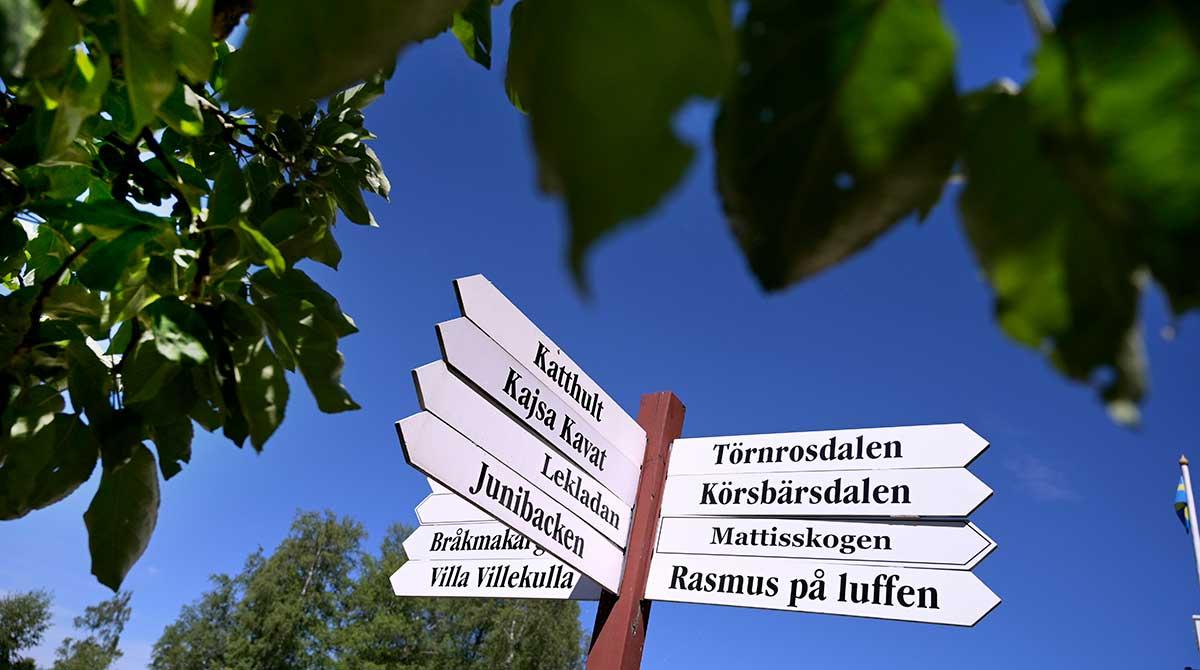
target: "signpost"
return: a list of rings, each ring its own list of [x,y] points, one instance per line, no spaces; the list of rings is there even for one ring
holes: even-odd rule
[[[964,469],[937,468],[932,469],[874,471],[836,471],[812,473],[787,472],[755,474],[669,476],[663,495],[663,513],[672,516],[706,515],[789,516],[820,515],[893,517],[900,516],[965,517],[989,497],[993,491]]]
[[[527,538],[497,521],[481,522],[463,522],[435,525],[423,525],[414,530],[403,542],[406,555],[413,560],[490,559],[510,559],[543,558],[547,556],[546,551]]]
[[[972,626],[1001,602],[972,572],[997,544],[967,519],[993,492],[966,469],[989,445],[963,423],[681,439],[684,406],[671,392],[644,395],[636,422],[572,359],[479,274],[454,281],[463,317],[436,325],[443,359],[413,371],[422,411],[396,423],[406,460],[429,477],[433,492],[416,509],[422,525],[403,542],[410,559],[391,579],[396,595],[600,599],[587,670],[634,670],[640,665],[651,601],[660,600]]]
[[[656,554],[652,562],[645,595],[650,599],[829,614],[968,626],[972,626],[998,604],[1001,600],[970,572],[845,564],[841,563],[773,558]]]
[[[452,493],[432,493],[416,506],[416,512],[418,519],[422,525],[453,523],[468,521],[489,521],[493,519],[477,507]]]
[[[470,441],[431,413],[421,412],[397,423],[397,429],[408,461],[490,515],[541,545],[550,553],[594,579],[607,589],[618,591],[623,553],[616,545],[565,507],[537,488],[512,469]]]
[[[553,393],[467,319],[460,318],[437,325],[437,330],[446,362],[481,389],[493,400],[573,461],[598,479],[628,503],[632,503],[633,492],[636,488],[638,467],[597,431],[581,419],[581,415]]]
[[[451,373],[444,363],[439,361],[417,368],[413,373],[422,407],[455,428],[468,439],[514,470],[540,490],[569,509],[620,547],[625,546],[629,528],[631,508],[597,480],[509,417]],[[630,486],[636,484],[636,473],[631,472],[625,475]]]
[[[971,523],[960,521],[937,522],[889,521],[843,521],[839,520],[688,517],[664,517],[661,521],[656,548],[658,554],[690,554],[835,560],[846,562],[971,569],[995,549],[995,542]]]
[[[481,274],[455,280],[454,285],[463,315],[472,321],[558,397],[579,411],[580,419],[618,448],[636,467],[641,465],[647,437],[644,429],[629,415],[577,364]]]
[[[963,424],[954,424],[820,431],[680,439],[673,446],[670,474],[726,474],[788,471],[799,472],[966,467],[988,447],[987,441]]]
[[[412,596],[534,598],[549,599],[597,600],[600,595],[600,587],[557,560],[543,559],[427,561],[408,561],[390,578],[395,595]]]

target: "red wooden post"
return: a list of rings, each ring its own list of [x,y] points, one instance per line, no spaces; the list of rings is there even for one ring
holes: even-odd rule
[[[604,592],[601,597],[586,665],[587,670],[639,670],[641,662],[651,603],[643,599],[651,556],[656,536],[663,486],[665,482],[672,441],[681,435],[685,409],[679,398],[669,391],[642,395],[638,421],[647,434],[647,442],[626,556],[620,594],[614,595]]]

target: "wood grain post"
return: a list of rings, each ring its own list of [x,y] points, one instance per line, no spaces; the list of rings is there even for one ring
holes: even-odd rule
[[[647,442],[627,549],[620,594],[602,593],[593,630],[591,646],[586,663],[586,670],[639,670],[642,657],[651,604],[644,597],[650,561],[655,541],[663,491],[672,442],[681,435],[685,406],[672,391],[642,395],[638,422],[647,433]]]

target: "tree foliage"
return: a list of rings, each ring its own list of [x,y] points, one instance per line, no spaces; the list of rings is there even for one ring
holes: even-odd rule
[[[291,371],[303,378],[323,412],[338,412],[358,407],[340,381],[342,359],[337,342],[357,329],[336,302],[299,267],[306,260],[337,268],[342,254],[332,233],[339,209],[351,223],[374,225],[362,191],[386,197],[390,186],[368,141],[362,108],[382,92],[390,62],[346,70],[358,81],[320,104],[303,94],[273,108],[249,112],[231,102],[226,91],[248,90],[270,61],[235,56],[225,37],[251,4],[230,0],[2,0],[0,13],[6,36],[0,98],[0,408],[0,519],[16,519],[68,496],[99,469],[100,486],[85,516],[94,576],[115,590],[151,540],[160,502],[159,477],[170,479],[190,460],[195,425],[260,450],[284,419]],[[287,6],[262,2],[260,27],[290,22]],[[266,39],[260,28],[245,49],[252,52]]]
[[[14,670],[20,668],[32,668],[33,661],[23,656],[23,652],[40,644],[45,633],[49,629],[51,614],[51,597],[45,591],[34,591],[24,593],[0,595],[0,670]]]
[[[92,606],[87,607],[83,615],[74,618],[74,627],[85,636],[81,638],[65,638],[56,651],[56,658],[51,670],[108,670],[123,655],[119,648],[120,637],[132,613],[129,602],[132,594],[128,592],[119,592],[114,597]]]
[[[408,529],[392,527],[376,556],[362,551],[363,531],[357,522],[328,513],[299,513],[288,535],[269,557],[260,550],[249,556],[240,575],[213,577],[214,587],[193,604],[184,607],[178,619],[167,626],[153,650],[151,670],[243,670],[352,668],[356,670],[460,670],[506,668],[513,670],[572,670],[580,666],[579,606],[571,602],[396,598],[387,579],[406,560],[401,543]]]
[[[314,262],[337,268],[342,255],[332,232],[338,213],[354,224],[374,225],[363,191],[387,197],[390,186],[370,146],[362,110],[382,89],[398,56],[413,43],[450,30],[473,62],[492,66],[492,1],[479,0],[0,0],[0,365],[0,519],[13,519],[59,501],[100,470],[101,485],[86,517],[95,576],[115,590],[147,545],[157,520],[159,485],[189,462],[195,425],[260,450],[285,418],[291,372],[303,378],[322,412],[358,407],[341,383],[339,341],[357,328],[303,267]],[[568,261],[582,286],[586,251],[613,231],[653,210],[684,177],[696,151],[675,132],[675,117],[690,100],[715,100],[715,180],[732,230],[761,286],[776,291],[839,263],[903,221],[928,214],[957,174],[967,185],[954,190],[968,238],[994,292],[997,322],[1014,340],[1042,352],[1064,376],[1095,386],[1117,421],[1136,422],[1149,377],[1138,313],[1148,282],[1158,284],[1178,316],[1200,307],[1200,205],[1197,102],[1200,95],[1200,15],[1187,0],[1065,0],[1055,27],[1042,19],[1031,81],[963,91],[956,81],[956,38],[934,0],[607,0],[516,0],[503,88],[515,107],[527,115],[542,190],[562,197],[569,222]],[[230,31],[253,9],[241,49],[228,42]]]

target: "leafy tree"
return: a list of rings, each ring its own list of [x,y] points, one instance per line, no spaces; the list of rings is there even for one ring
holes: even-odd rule
[[[0,670],[34,670],[34,662],[30,659],[22,657],[21,652],[40,644],[44,634],[49,627],[51,615],[51,596],[43,591],[32,591],[27,593],[11,594],[0,596]]]
[[[353,594],[351,623],[344,632],[343,653],[354,661],[352,667],[368,670],[407,668],[434,670],[489,670],[496,667],[512,670],[571,670],[582,667],[578,605],[572,601],[467,599],[396,598],[387,579],[408,560],[401,544],[411,529],[398,525],[389,528],[378,557],[366,556]]]
[[[337,211],[354,224],[373,224],[363,190],[386,197],[390,186],[371,148],[361,109],[378,94],[401,51],[449,28],[472,60],[491,67],[491,1],[481,0],[0,0],[0,280],[8,291],[0,297],[0,519],[16,518],[61,500],[101,467],[101,485],[86,516],[94,575],[114,590],[146,547],[157,519],[160,485],[189,461],[194,424],[260,450],[284,417],[291,371],[301,374],[323,412],[357,408],[340,381],[339,339],[356,326],[301,268],[306,260],[337,267],[341,254],[332,233]],[[1193,112],[1200,97],[1200,14],[1188,0],[1065,0],[1055,25],[1038,0],[1023,1],[1041,35],[1031,80],[963,91],[955,81],[956,39],[934,0],[608,0],[519,0],[513,6],[504,91],[528,119],[542,189],[562,197],[569,221],[568,260],[582,286],[585,254],[594,242],[651,211],[680,181],[695,153],[673,130],[673,117],[692,98],[717,101],[715,180],[733,231],[763,289],[776,291],[843,261],[901,222],[928,214],[957,170],[966,184],[954,190],[968,238],[993,289],[998,323],[1014,340],[1042,352],[1064,376],[1096,387],[1115,420],[1135,423],[1149,382],[1138,310],[1148,281],[1158,283],[1178,316],[1200,307],[1200,158],[1200,119]],[[226,38],[254,5],[245,41],[234,51]]]
[[[56,658],[51,670],[108,670],[123,655],[119,648],[120,637],[131,615],[130,592],[119,592],[112,598],[86,608],[83,615],[74,619],[74,627],[87,636],[81,639],[65,638],[56,651]]]
[[[181,612],[180,618],[166,628],[153,649],[152,670],[308,668],[348,668],[352,670],[492,670],[574,670],[581,667],[579,609],[574,602],[398,598],[392,593],[388,578],[406,560],[401,543],[409,531],[399,525],[389,530],[378,557],[361,552],[363,533],[358,523],[329,514],[300,513],[287,536],[269,557],[260,550],[249,557],[241,575],[214,577],[214,588]]]
[[[157,520],[160,475],[169,480],[190,460],[194,424],[260,450],[282,421],[289,394],[288,371],[302,375],[322,411],[338,412],[358,407],[340,382],[339,339],[357,330],[335,300],[297,266],[307,259],[336,268],[342,255],[332,233],[338,210],[354,224],[373,225],[362,190],[387,197],[389,186],[364,129],[362,108],[382,91],[388,63],[353,72],[362,81],[320,104],[296,98],[278,109],[245,112],[226,93],[254,76],[256,62],[234,55],[225,39],[252,3],[246,0],[0,0],[3,47],[0,70],[0,294],[0,519],[14,519],[61,500],[89,479],[100,462],[100,486],[85,516],[94,575],[115,590],[147,545]],[[273,20],[268,7],[259,26]]]
[[[178,619],[167,626],[154,647],[151,665],[152,670],[188,669],[193,670],[224,670],[233,666],[228,652],[235,632],[235,610],[240,591],[244,584],[244,579],[215,574],[212,578],[214,589],[202,595],[198,602],[184,607]]]

